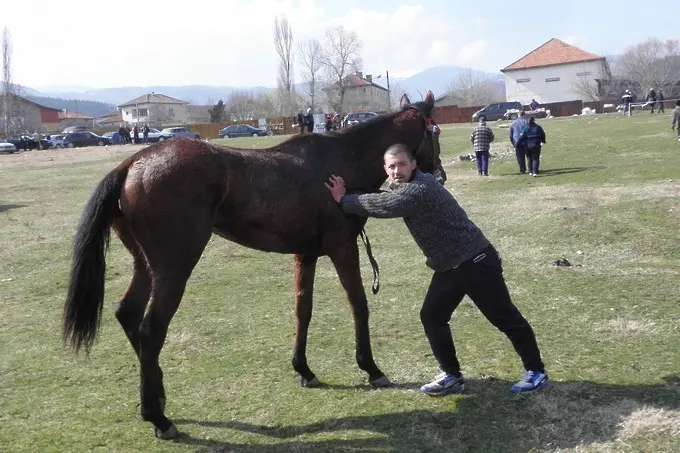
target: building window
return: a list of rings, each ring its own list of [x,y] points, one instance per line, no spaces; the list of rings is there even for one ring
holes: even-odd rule
[[[589,71],[585,71],[587,72],[580,72],[576,74],[579,77],[583,77],[591,75],[591,72]]]
[[[560,77],[553,77],[551,78],[547,78],[546,77],[545,82],[556,82],[560,81]]]
[[[138,116],[140,117],[144,117],[148,116],[148,109],[144,108],[140,108],[139,110],[138,108]]]
[[[516,82],[519,83],[527,83],[531,81],[531,79],[529,78],[520,78],[522,79],[517,79]]]

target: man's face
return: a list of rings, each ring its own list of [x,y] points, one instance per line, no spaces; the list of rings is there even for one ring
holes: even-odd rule
[[[390,183],[399,185],[408,182],[411,178],[413,172],[416,168],[417,164],[415,159],[410,159],[407,153],[402,152],[396,155],[387,155],[383,158],[385,163],[384,167]]]

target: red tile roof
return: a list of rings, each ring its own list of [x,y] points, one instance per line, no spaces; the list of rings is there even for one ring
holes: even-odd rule
[[[501,72],[522,69],[555,65],[589,61],[601,60],[603,57],[590,53],[555,38],[553,38],[516,61],[501,70]]]
[[[347,76],[343,79],[346,87],[352,87],[373,86],[377,88],[386,91],[388,90],[384,87],[373,82],[369,82],[355,73],[354,73]],[[326,88],[337,87],[340,83],[336,82]]]
[[[92,119],[92,117],[87,115],[70,111],[60,111],[59,114],[59,119]]]

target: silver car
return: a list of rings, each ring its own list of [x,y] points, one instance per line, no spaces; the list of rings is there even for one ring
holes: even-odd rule
[[[51,135],[47,140],[50,144],[50,148],[63,148],[64,146],[64,135]]]
[[[0,139],[0,153],[13,153],[17,151],[16,147],[14,144],[7,142],[4,140]]]
[[[172,127],[170,128],[166,128],[161,131],[159,135],[159,141],[175,137],[184,137],[191,138],[200,139],[200,134],[192,132],[189,128],[183,127]]]

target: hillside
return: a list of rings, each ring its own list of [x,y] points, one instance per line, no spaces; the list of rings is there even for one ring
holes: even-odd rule
[[[108,103],[96,101],[76,99],[67,99],[43,96],[28,95],[25,97],[32,101],[45,106],[79,113],[91,116],[101,116],[116,110],[116,106]]]
[[[194,104],[204,105],[213,104],[220,99],[227,99],[232,92],[239,90],[246,90],[255,93],[268,92],[274,88],[261,86],[251,87],[217,86],[198,85],[177,86],[116,87],[96,89],[84,87],[40,87],[36,89],[24,87],[26,93],[30,95],[31,99],[48,98],[64,102],[72,102],[65,99],[78,99],[78,112],[92,114],[95,106],[81,107],[87,101],[102,103],[108,107],[104,110],[112,111],[118,105],[142,95],[153,92],[160,93]],[[390,86],[393,90],[399,88],[405,91],[413,98],[419,98],[421,93],[432,90],[436,97],[446,94],[446,89],[461,73],[470,70],[468,68],[453,66],[436,66],[422,71],[407,78],[390,78]],[[504,91],[504,83],[502,74],[486,74],[495,83]],[[374,82],[386,87],[386,80],[384,76],[378,80],[374,78]],[[298,82],[295,86],[298,93],[304,93],[304,85]],[[45,105],[52,106],[57,104],[49,104],[45,100]],[[69,110],[74,109],[75,105],[70,105]],[[484,75],[481,71],[473,71]]]

